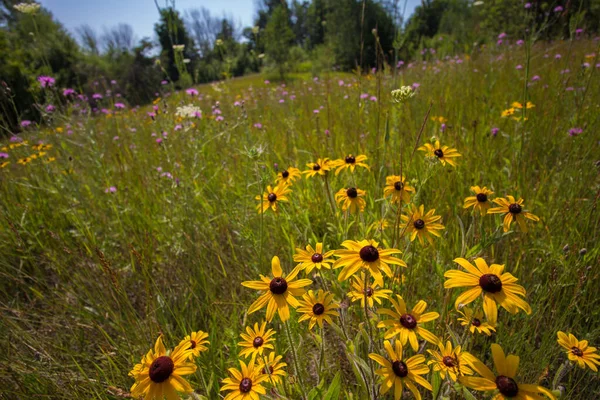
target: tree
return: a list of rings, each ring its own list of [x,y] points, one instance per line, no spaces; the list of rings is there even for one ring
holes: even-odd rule
[[[265,47],[266,53],[269,58],[275,65],[281,77],[283,78],[286,66],[289,56],[289,50],[294,38],[294,34],[290,26],[288,12],[286,7],[280,5],[276,7],[267,24],[265,30],[265,36],[266,40]]]
[[[95,31],[91,26],[87,25],[83,25],[75,29],[78,35],[79,35],[79,39],[82,45],[84,50],[94,55],[99,55],[99,40]]]
[[[192,60],[197,59],[193,46],[193,42],[188,35],[185,25],[178,12],[173,8],[168,8],[160,9],[160,18],[159,23],[155,24],[155,29],[161,48],[161,59],[169,76],[172,81],[178,81],[182,75],[186,75],[188,80],[190,80],[189,75],[183,62],[184,59]],[[182,50],[176,50],[173,46],[184,46]],[[192,83],[190,82],[183,82],[184,86]]]

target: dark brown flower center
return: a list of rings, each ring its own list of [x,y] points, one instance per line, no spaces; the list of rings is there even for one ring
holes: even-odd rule
[[[378,260],[379,258],[379,251],[375,247],[371,245],[367,245],[362,248],[359,253],[361,259],[366,262],[374,262]]]
[[[266,375],[266,374],[270,374],[272,375],[274,371],[273,366],[270,365],[268,368],[269,373],[268,371],[267,373],[267,369],[264,367],[263,366],[262,373]]]
[[[455,367],[456,365],[456,360],[453,358],[449,356],[444,356],[442,360],[443,364],[448,367],[451,368]]]
[[[394,183],[394,186],[395,190],[401,191],[403,189],[404,185],[401,181],[398,181]]]
[[[197,345],[196,341],[192,340],[190,340],[190,349],[194,349]]]
[[[358,195],[357,189],[355,188],[351,188],[347,189],[346,193],[349,198],[356,198]]]
[[[444,155],[443,151],[441,149],[437,149],[434,151],[434,155],[438,157],[438,158],[442,158]]]
[[[289,172],[287,170],[283,170],[285,171],[282,171],[282,176],[283,178],[287,178],[289,176]]]
[[[479,282],[480,287],[485,291],[491,293],[496,293],[501,291],[502,287],[502,281],[497,275],[493,274],[485,274],[480,277]]]
[[[316,164],[313,166],[313,170],[315,171],[319,171],[321,169],[320,165]]]
[[[320,303],[317,303],[313,305],[312,309],[314,314],[318,316],[318,315],[322,315],[325,311],[325,309],[324,305]]]
[[[253,343],[252,343],[254,348],[258,348],[262,346],[264,344],[264,340],[262,337],[258,336],[254,338]]]
[[[413,329],[417,326],[417,322],[414,316],[410,314],[403,314],[400,318],[400,322],[402,326],[408,329]]]
[[[473,318],[472,322],[471,322],[473,326],[478,327],[481,325],[481,321],[479,319],[475,318]]]
[[[522,212],[522,208],[520,204],[516,203],[511,203],[508,208],[510,213],[513,214],[518,214]]]
[[[571,350],[572,354],[576,355],[578,357],[582,357],[584,354],[582,350],[580,348],[576,347],[572,347]]]
[[[277,199],[277,195],[274,193],[269,193],[267,197],[268,201],[272,203],[276,201]]]
[[[167,356],[161,356],[154,360],[149,369],[149,376],[152,381],[156,383],[161,383],[168,379],[172,373],[174,369],[174,364],[171,358]]]
[[[323,261],[323,255],[319,253],[316,253],[312,255],[311,260],[314,263],[319,263]]]
[[[374,289],[373,291],[372,287],[367,287],[366,292],[367,297],[371,297],[374,293]]]
[[[252,383],[251,379],[247,378],[243,378],[240,383],[239,385],[239,389],[241,393],[247,393],[251,391],[252,387]]]
[[[408,374],[408,368],[406,364],[402,361],[394,361],[392,364],[392,369],[395,375],[401,378],[406,377]]]
[[[482,203],[487,202],[488,199],[486,194],[484,193],[479,193],[476,195],[477,201]]]
[[[425,221],[421,219],[416,219],[413,224],[416,229],[423,229],[425,226]]]
[[[516,397],[519,391],[518,386],[514,379],[510,378],[506,376],[501,375],[497,377],[495,382],[497,387],[501,394],[507,397]]]
[[[276,277],[271,280],[269,287],[270,291],[274,294],[280,294],[278,295],[285,293],[288,287],[286,280],[280,277]]]
[[[345,162],[348,164],[354,164],[356,162],[356,158],[354,156],[350,155],[345,157]]]

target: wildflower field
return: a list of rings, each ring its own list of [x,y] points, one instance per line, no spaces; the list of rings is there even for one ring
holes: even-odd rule
[[[152,105],[139,108],[116,96],[119,82],[99,82],[96,113],[72,91],[58,87],[50,76],[38,80],[47,92],[46,125],[21,123],[24,131],[3,141],[0,152],[0,273],[0,398],[111,399],[127,398],[253,399],[600,399],[599,356],[594,347],[600,344],[599,150],[600,92],[598,41],[582,40],[478,49],[472,54],[356,74],[329,72],[317,77],[297,73],[284,82],[260,74],[177,91],[167,83]]]

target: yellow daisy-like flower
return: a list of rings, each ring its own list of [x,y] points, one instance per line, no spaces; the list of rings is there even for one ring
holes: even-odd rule
[[[50,163],[56,160],[56,158],[54,157],[50,157],[46,158],[44,162],[46,163]]]
[[[508,108],[510,109],[503,110],[501,114],[501,117],[505,117],[512,116],[515,112],[515,108]]]
[[[4,168],[8,166],[9,164],[10,166],[10,161],[8,161],[0,163],[0,168]]]
[[[541,386],[530,384],[521,384],[516,382],[515,378],[517,374],[520,358],[515,355],[508,355],[507,357],[499,344],[492,344],[491,349],[497,375],[492,372],[489,368],[474,356],[470,356],[467,360],[474,371],[481,375],[481,377],[472,377],[462,376],[458,378],[459,382],[465,386],[478,391],[496,391],[500,392],[492,398],[495,400],[522,400],[543,399],[542,393],[548,398],[554,400],[555,398],[551,391]]]
[[[299,307],[299,301],[293,296],[302,296],[305,292],[304,287],[313,283],[310,279],[294,280],[301,269],[295,267],[290,274],[284,276],[278,256],[272,257],[272,278],[270,278],[260,275],[261,281],[250,281],[242,282],[242,285],[246,287],[259,290],[265,292],[249,307],[248,314],[252,313],[266,306],[267,310],[266,315],[266,319],[269,323],[277,312],[283,322],[287,321],[290,316],[288,304],[295,308]]]
[[[311,245],[307,245],[305,250],[296,247],[296,253],[293,257],[293,261],[301,263],[296,266],[304,271],[307,275],[314,269],[320,270],[322,268],[330,269],[334,261],[332,258],[334,251],[323,252],[323,243],[317,243],[315,250]]]
[[[488,266],[483,258],[475,258],[475,266],[463,258],[457,258],[453,260],[468,271],[452,270],[446,271],[444,275],[447,279],[444,283],[444,288],[470,287],[470,289],[459,295],[455,302],[455,306],[458,310],[460,304],[466,305],[474,301],[483,294],[483,307],[486,317],[491,324],[495,326],[497,319],[497,303],[513,315],[517,313],[519,308],[523,310],[529,315],[532,311],[528,303],[518,296],[526,296],[526,290],[515,282],[519,280],[507,272],[503,273],[505,265],[495,264]]]
[[[420,375],[425,375],[429,373],[429,369],[425,363],[425,358],[422,354],[415,355],[404,361],[402,356],[403,348],[401,342],[396,340],[393,348],[389,340],[384,340],[384,347],[388,356],[388,360],[379,354],[370,353],[369,357],[383,367],[374,372],[383,378],[383,381],[380,388],[380,393],[383,395],[394,387],[394,399],[398,400],[402,398],[404,385],[411,391],[416,400],[421,400],[421,395],[415,383],[418,384],[431,391],[433,390],[432,385]]]
[[[518,102],[513,102],[510,106],[516,109],[523,109],[523,107],[522,103]],[[526,104],[526,109],[530,109],[535,107],[535,106],[532,102],[528,101]]]
[[[391,255],[396,254],[400,254],[402,251],[395,249],[378,249],[378,242],[371,240],[354,241],[350,240],[346,240],[341,245],[347,250],[339,250],[335,251],[334,255],[340,258],[334,263],[333,268],[344,267],[338,276],[338,281],[344,281],[348,279],[361,269],[368,269],[373,277],[376,284],[383,286],[383,278],[381,270],[389,277],[393,276],[389,264],[407,267],[406,263],[402,260]]]
[[[185,337],[178,345],[185,347],[186,343],[188,350],[191,350],[190,359],[199,356],[201,352],[208,350],[208,349],[205,345],[211,343],[207,340],[208,334],[202,331],[196,331],[198,332],[193,332]]]
[[[277,174],[276,183],[280,184],[281,183],[287,184],[290,185],[296,180],[300,178],[301,178],[301,173],[299,169],[294,167],[290,167],[285,170],[282,171]]]
[[[386,177],[386,185],[384,188],[384,197],[392,196],[391,203],[396,203],[401,200],[403,203],[408,204],[410,200],[410,192],[414,192],[416,190],[406,182],[406,178],[403,176],[394,175]]]
[[[474,312],[471,308],[467,307],[463,307],[462,310],[458,310],[458,313],[462,316],[457,319],[460,323],[462,327],[463,326],[470,331],[473,335],[475,332],[489,336],[491,336],[491,331],[495,331],[495,324],[493,325],[488,322],[483,322],[483,311],[480,309]]]
[[[315,324],[318,324],[320,328],[323,328],[323,322],[325,321],[332,325],[331,316],[339,316],[339,314],[336,310],[339,306],[339,304],[333,300],[334,296],[333,294],[319,289],[316,293],[312,290],[310,290],[304,294],[297,311],[303,314],[297,321],[301,322],[309,319],[309,330],[312,330]]]
[[[259,400],[260,395],[266,395],[266,390],[261,384],[268,379],[267,375],[262,374],[261,370],[253,357],[247,366],[242,360],[239,360],[241,370],[234,368],[228,368],[230,376],[222,381],[223,385],[220,391],[231,391],[225,396],[224,400]]]
[[[277,355],[272,351],[268,356],[259,358],[258,361],[258,368],[263,375],[267,375],[270,382],[273,385],[282,383],[282,377],[285,377],[287,374],[284,368],[288,366],[285,362],[281,362],[282,358],[282,355]],[[266,364],[264,363],[266,358]]]
[[[260,326],[256,322],[253,328],[246,326],[246,333],[241,332],[240,336],[244,340],[237,345],[244,348],[239,354],[240,357],[247,357],[252,356],[253,358],[257,356],[262,356],[265,349],[274,349],[273,344],[270,343],[276,341],[273,336],[276,332],[271,329],[266,330],[266,320]]]
[[[463,208],[467,209],[473,207],[474,210],[478,210],[481,216],[486,215],[487,211],[491,206],[489,196],[494,193],[486,187],[473,186],[469,189],[475,194],[475,196],[465,197]]]
[[[508,232],[513,221],[516,221],[523,232],[527,232],[528,230],[524,219],[529,219],[537,222],[540,220],[537,216],[523,209],[524,205],[524,201],[521,197],[517,202],[514,197],[509,195],[507,198],[497,198],[492,201],[501,207],[495,207],[488,210],[489,214],[503,213],[505,214],[503,222],[503,226],[504,232]]]
[[[434,145],[427,143],[417,149],[426,152],[426,157],[436,157],[444,166],[447,162],[450,165],[455,167],[456,165],[454,158],[462,156],[456,149],[445,146],[441,146],[439,140],[437,140]]]
[[[438,344],[439,352],[434,350],[427,350],[429,354],[433,357],[428,363],[428,365],[433,365],[433,372],[439,372],[442,379],[446,378],[447,373],[452,381],[456,381],[458,376],[467,375],[472,375],[473,371],[467,366],[467,358],[471,355],[466,352],[461,352],[461,345],[453,348],[450,341],[447,341],[445,347],[441,340]]]
[[[25,165],[31,162],[33,160],[29,157],[25,157],[18,160],[17,163],[21,165]]]
[[[344,211],[349,210],[351,214],[359,211],[363,212],[366,205],[366,201],[361,197],[365,197],[366,191],[352,187],[345,189],[340,189],[335,195],[335,199],[338,204],[339,202],[343,212]]]
[[[397,301],[390,296],[389,299],[393,306],[394,310],[382,308],[376,311],[392,318],[380,321],[377,326],[379,328],[388,328],[384,335],[385,339],[390,339],[398,335],[400,336],[397,340],[405,346],[408,341],[414,351],[418,351],[418,342],[417,335],[429,342],[435,344],[439,343],[439,338],[428,330],[422,328],[421,324],[437,319],[440,315],[436,312],[432,312],[424,313],[427,306],[425,301],[421,300],[415,305],[411,311],[408,311],[405,303],[403,299],[400,295],[396,295]]]
[[[424,245],[424,238],[433,246],[433,239],[431,235],[439,237],[442,235],[437,231],[445,229],[443,225],[437,222],[441,219],[441,216],[434,215],[436,209],[432,209],[425,213],[424,206],[423,204],[418,207],[411,203],[408,208],[408,215],[401,215],[401,218],[404,223],[404,228],[406,233],[410,234],[410,240],[413,241],[418,238],[420,243]]]
[[[291,192],[287,185],[276,185],[273,189],[269,184],[265,193],[261,196],[256,196],[255,199],[260,201],[260,204],[257,205],[258,212],[263,213],[270,208],[275,212],[277,211],[277,202],[282,201],[288,202],[289,200],[286,195]]]
[[[335,175],[337,176],[341,171],[345,169],[349,169],[353,173],[356,167],[359,166],[364,168],[369,169],[369,166],[363,161],[367,160],[367,155],[362,155],[354,156],[351,154],[342,159],[339,159],[332,162],[332,167],[336,168]]]
[[[365,305],[365,293],[368,306],[372,308],[375,300],[380,306],[382,303],[382,299],[387,299],[392,292],[392,290],[384,289],[380,288],[378,284],[375,283],[371,284],[367,284],[366,293],[365,292],[365,273],[361,272],[359,276],[354,276],[353,279],[352,286],[354,290],[349,292],[348,295],[352,302],[360,301],[363,309]]]
[[[332,167],[332,161],[328,158],[322,158],[324,159],[319,158],[316,163],[308,163],[307,166],[309,169],[303,172],[308,177],[312,177],[316,175],[326,175],[328,171],[330,171]]]
[[[577,363],[580,368],[589,367],[592,371],[597,372],[598,370],[597,365],[600,365],[600,356],[597,352],[597,349],[588,345],[588,341],[586,340],[579,341],[573,334],[569,333],[568,335],[561,331],[557,332],[558,338],[558,344],[567,350],[568,359]]]
[[[176,400],[180,398],[176,392],[191,393],[193,390],[190,385],[182,376],[189,375],[195,372],[197,368],[195,364],[188,361],[192,352],[189,348],[187,342],[183,345],[179,345],[168,355],[162,341],[162,336],[159,336],[154,347],[154,351],[151,349],[142,360],[141,365],[136,365],[130,373],[130,375],[135,377],[136,381],[131,388],[131,395],[136,398],[143,396],[145,400],[162,400],[166,397],[169,400]]]

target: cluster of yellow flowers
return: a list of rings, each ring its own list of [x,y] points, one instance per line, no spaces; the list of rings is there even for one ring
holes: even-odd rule
[[[501,114],[501,117],[505,118],[510,116],[512,119],[518,121],[523,120],[527,120],[528,118],[524,116],[518,116],[520,117],[515,116],[515,112],[518,111],[522,111],[523,109],[527,110],[528,109],[534,108],[535,106],[534,104],[528,101],[525,105],[525,107],[522,103],[516,102],[512,103],[510,108],[503,110]]]
[[[41,160],[45,163],[50,163],[56,160],[56,158],[51,156],[46,156],[49,154],[47,152],[54,147],[50,144],[40,144],[31,146],[31,149],[36,152],[23,157],[18,158],[16,163],[20,165],[26,165],[37,159]],[[8,152],[15,149],[22,147],[28,147],[29,145],[28,141],[20,141],[22,142],[12,143],[7,146],[0,148],[0,151],[4,152]],[[8,161],[3,158],[0,164],[0,169],[8,167],[11,163],[11,161]]]

